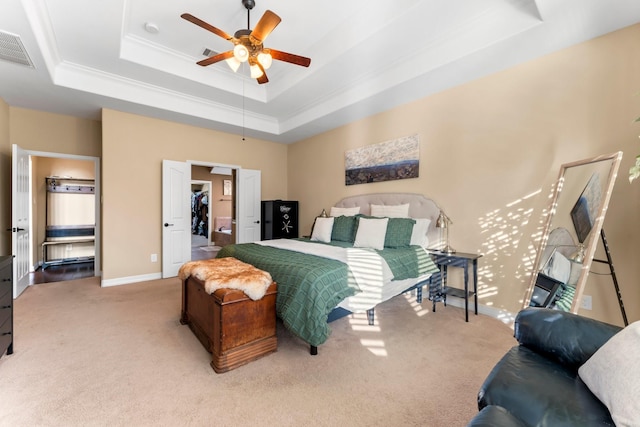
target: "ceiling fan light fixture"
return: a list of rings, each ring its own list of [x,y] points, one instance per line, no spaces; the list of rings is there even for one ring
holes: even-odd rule
[[[236,31],[233,36],[188,13],[184,13],[179,16],[184,19],[232,43],[233,49],[210,56],[197,62],[201,66],[208,66],[225,60],[229,66],[234,72],[238,70],[239,66],[242,62],[248,62],[252,79],[257,79],[258,84],[264,84],[269,82],[265,69],[270,69],[273,59],[305,67],[310,65],[311,59],[281,51],[264,47],[264,41],[281,21],[280,17],[270,10],[266,10],[252,31],[248,12],[255,6],[255,0],[241,0],[247,11],[247,28]]]
[[[263,51],[258,54],[257,59],[258,61],[262,66],[265,70],[269,69],[272,64],[272,56],[268,53],[267,53]]]
[[[247,47],[242,44],[236,44],[233,50],[235,59],[239,61],[240,62],[245,62],[248,60],[249,56],[249,52],[247,48]]]
[[[258,78],[262,77],[264,73],[260,67],[256,64],[252,64],[251,66],[250,64],[250,72],[251,78],[257,79]]]
[[[241,64],[241,62],[236,59],[235,56],[232,57],[226,60],[226,62],[228,65],[232,70],[232,71],[237,72]]]

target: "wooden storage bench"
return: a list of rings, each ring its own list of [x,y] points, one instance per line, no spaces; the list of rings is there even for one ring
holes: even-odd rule
[[[213,355],[211,365],[216,373],[223,373],[271,353],[277,351],[276,322],[276,299],[277,287],[275,282],[271,283],[263,297],[255,301],[246,296],[243,291],[232,289],[217,289],[211,295],[206,292],[203,282],[192,275],[182,281],[182,305],[181,324],[187,324],[206,349]]]

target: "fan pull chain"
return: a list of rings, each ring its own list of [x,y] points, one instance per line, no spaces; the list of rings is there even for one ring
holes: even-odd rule
[[[245,80],[243,77],[242,82],[242,141],[245,141]],[[244,69],[244,64],[243,67]]]

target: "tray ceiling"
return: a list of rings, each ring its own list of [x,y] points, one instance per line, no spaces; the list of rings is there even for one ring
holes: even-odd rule
[[[205,58],[205,48],[215,52],[229,51],[230,43],[180,18],[185,11],[231,34],[247,25],[247,14],[240,0],[160,2],[153,0],[7,0],[0,18],[0,95],[9,105],[97,119],[103,107],[235,133],[283,143],[294,142],[348,123],[630,25],[640,22],[640,2],[636,0],[467,0],[446,1],[428,0],[367,1],[363,0],[308,2],[296,0],[257,0],[251,15],[251,28],[268,8],[283,19],[265,42],[265,46],[312,58],[311,66],[306,68],[276,61],[268,71],[269,83],[260,86],[242,68],[236,74],[223,62],[202,68],[194,63]],[[4,47],[15,48],[7,39],[18,39],[33,67],[1,55]]]

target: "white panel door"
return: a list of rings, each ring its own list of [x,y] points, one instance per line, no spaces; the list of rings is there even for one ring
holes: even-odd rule
[[[185,162],[179,162],[167,160],[163,160],[162,229],[162,278],[177,276],[180,267],[186,262],[191,260],[191,232],[190,197],[191,165]]]
[[[238,229],[237,243],[249,243],[261,240],[261,227],[260,223],[261,215],[261,171],[257,170],[238,169],[237,178],[237,231]]]
[[[13,143],[12,148],[12,253],[14,257],[13,264],[13,297],[16,298],[25,290],[29,282],[30,245],[30,161],[28,152]]]

